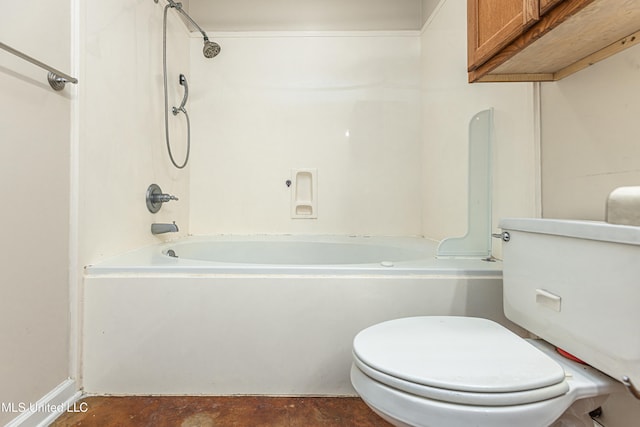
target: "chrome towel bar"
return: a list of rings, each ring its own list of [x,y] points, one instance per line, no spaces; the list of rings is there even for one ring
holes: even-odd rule
[[[0,48],[17,56],[27,61],[48,71],[48,81],[50,85],[54,90],[59,91],[63,89],[67,82],[77,84],[78,80],[46,64],[9,46],[1,42],[0,43]]]

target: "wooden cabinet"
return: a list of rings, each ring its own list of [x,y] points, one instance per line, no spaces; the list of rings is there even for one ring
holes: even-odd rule
[[[468,0],[468,69],[470,82],[510,81],[551,81],[558,80],[609,56],[640,42],[640,0]]]
[[[470,72],[485,62],[521,34],[530,26],[539,19],[539,9],[538,0],[468,0],[468,68]]]
[[[548,11],[554,6],[564,0],[539,0],[539,11],[540,15],[543,15]]]

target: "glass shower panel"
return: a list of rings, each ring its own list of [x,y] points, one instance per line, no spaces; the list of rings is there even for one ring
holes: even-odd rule
[[[465,236],[448,238],[441,241],[437,251],[437,257],[456,257],[481,258],[490,256],[491,250],[492,177],[491,146],[493,119],[493,110],[489,109],[477,113],[471,120],[469,124],[468,209],[468,228]]]

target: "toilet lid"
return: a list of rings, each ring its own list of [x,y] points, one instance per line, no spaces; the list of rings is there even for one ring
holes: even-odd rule
[[[567,392],[564,369],[553,360],[524,340],[500,325],[489,320],[469,317],[430,316],[399,319],[374,325],[360,332],[354,340],[353,348],[356,360],[373,370],[402,381],[435,388],[463,392],[490,393],[508,393],[523,392],[552,387],[556,396]]]

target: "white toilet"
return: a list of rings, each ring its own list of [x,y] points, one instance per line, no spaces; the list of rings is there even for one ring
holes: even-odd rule
[[[493,321],[478,318],[445,316],[412,317],[384,322],[361,331],[354,339],[351,381],[358,394],[375,411],[395,426],[467,427],[472,426],[500,427],[594,426],[588,413],[601,405],[610,393],[622,390],[621,378],[625,376],[640,384],[640,343],[636,330],[640,320],[640,228],[599,222],[537,219],[507,219],[499,224],[509,238],[503,245],[504,310],[506,317],[542,339],[524,339]],[[590,364],[581,364],[559,354],[556,346]]]

